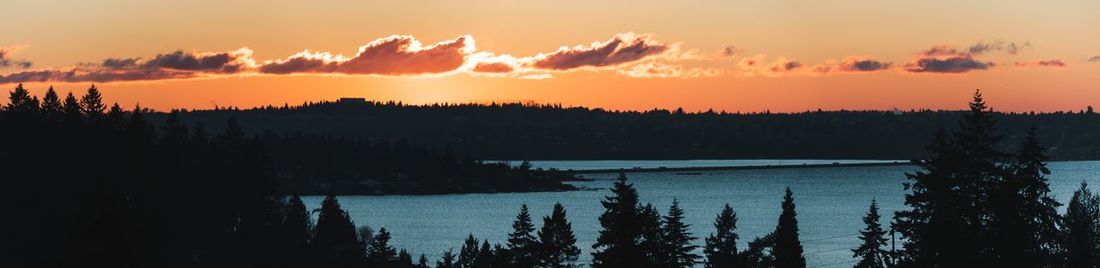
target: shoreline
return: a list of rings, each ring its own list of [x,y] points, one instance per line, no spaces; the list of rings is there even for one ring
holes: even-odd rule
[[[754,165],[732,166],[687,167],[667,167],[645,168],[639,167],[619,169],[584,169],[580,170],[570,169],[557,170],[564,173],[577,174],[593,174],[614,173],[623,172],[627,173],[660,172],[682,172],[705,171],[742,170],[775,169],[814,168],[864,167],[885,166],[896,166],[913,165],[913,161],[895,161],[893,162],[855,163],[806,164],[776,165]],[[683,174],[686,175],[696,175],[694,174]]]

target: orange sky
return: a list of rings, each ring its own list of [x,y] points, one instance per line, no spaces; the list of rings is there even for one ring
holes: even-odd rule
[[[620,109],[683,108],[687,110],[763,111],[797,111],[819,109],[961,108],[974,88],[982,89],[995,109],[1017,111],[1079,110],[1088,105],[1100,105],[1100,57],[1100,30],[1100,1],[812,1],[312,1],[46,1],[7,0],[0,2],[0,10],[8,10],[0,31],[0,87],[12,88],[20,81],[39,95],[49,84],[63,92],[82,91],[95,81],[109,101],[155,108],[277,105],[352,96],[417,103],[447,102],[528,101]]]

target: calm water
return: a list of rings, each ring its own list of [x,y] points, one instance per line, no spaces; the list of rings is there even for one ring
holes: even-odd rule
[[[794,192],[805,255],[810,267],[849,267],[853,262],[850,250],[858,245],[858,232],[863,226],[861,219],[872,197],[878,200],[884,216],[903,208],[903,191],[904,173],[914,170],[914,166],[886,166],[882,167],[859,167],[710,171],[697,175],[677,175],[673,173],[627,173],[631,183],[637,188],[643,202],[653,203],[665,211],[675,197],[679,199],[693,232],[700,240],[713,231],[712,221],[725,203],[731,203],[739,217],[737,232],[740,236],[740,249],[744,248],[748,241],[773,230],[777,220],[784,188],[790,186]],[[339,199],[357,225],[367,225],[374,228],[385,227],[393,233],[393,245],[409,250],[413,255],[426,254],[433,264],[446,249],[457,251],[467,234],[496,243],[504,243],[512,221],[522,204],[528,204],[537,226],[541,226],[541,217],[548,214],[557,201],[565,206],[582,250],[581,263],[588,263],[591,258],[591,248],[600,228],[597,217],[604,211],[599,201],[606,195],[617,174],[591,174],[585,176],[596,180],[576,184],[601,189],[597,191],[538,193],[470,194],[425,196],[343,196]],[[1051,162],[1051,187],[1057,199],[1065,202],[1082,180],[1094,185],[1100,185],[1100,161]],[[322,197],[310,196],[303,199],[312,208],[318,206]]]
[[[529,161],[534,168],[555,168],[563,170],[595,170],[618,169],[651,168],[710,167],[751,166],[804,165],[817,165],[838,163],[842,164],[861,163],[893,163],[901,160],[835,160],[801,159],[719,159],[715,160],[555,160]],[[499,161],[518,166],[523,161]]]

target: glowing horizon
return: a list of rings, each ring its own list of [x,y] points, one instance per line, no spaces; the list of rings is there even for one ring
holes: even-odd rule
[[[95,82],[109,101],[164,110],[175,108],[202,109],[220,106],[250,107],[354,97],[414,104],[529,101],[615,110],[684,109],[690,111],[754,112],[759,111],[961,109],[972,90],[981,88],[994,108],[1001,111],[1073,111],[1100,104],[1100,34],[1091,26],[1100,25],[1100,3],[1094,1],[1012,2],[976,1],[963,3],[936,1],[908,4],[847,1],[832,3],[773,3],[714,1],[683,3],[610,1],[594,3],[582,1],[445,1],[419,5],[401,2],[349,3],[336,1],[314,4],[199,1],[166,4],[123,1],[58,4],[17,0],[0,3],[0,9],[21,11],[8,18],[12,21],[52,20],[50,24],[2,24],[0,40],[0,87],[14,88],[19,82],[38,95],[52,84],[59,92],[79,94]]]

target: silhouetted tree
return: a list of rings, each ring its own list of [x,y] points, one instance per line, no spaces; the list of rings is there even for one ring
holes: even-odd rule
[[[465,268],[470,268],[475,267],[475,263],[480,254],[479,241],[470,233],[460,249],[456,264],[457,266]]]
[[[393,267],[398,258],[396,249],[389,245],[389,240],[392,238],[390,234],[384,227],[379,229],[377,234],[373,237],[372,241],[367,248],[366,253],[367,262],[374,267]]]
[[[538,267],[559,268],[574,267],[580,253],[580,249],[576,245],[576,239],[572,230],[572,227],[566,216],[566,211],[560,203],[556,203],[551,214],[543,218],[543,224],[541,228],[538,232],[540,251],[539,249]]]
[[[92,85],[87,91],[85,95],[81,98],[81,102],[80,102],[83,114],[84,114],[94,119],[103,114],[103,112],[106,106],[103,104],[102,97],[95,85]]]
[[[671,255],[666,244],[663,240],[662,217],[658,209],[650,203],[642,207],[639,213],[638,224],[640,228],[640,240],[638,243],[639,250],[644,258],[636,265],[640,267],[660,267],[667,264]]]
[[[642,265],[645,258],[639,247],[638,243],[641,238],[640,213],[637,191],[627,181],[625,174],[620,172],[619,177],[612,188],[612,196],[608,196],[601,202],[606,211],[598,218],[602,227],[596,242],[593,246],[593,267],[637,267]]]
[[[487,239],[482,241],[481,247],[478,251],[478,255],[473,263],[473,267],[480,268],[484,268],[493,267],[493,264],[498,261],[496,259],[497,257],[493,249]]]
[[[990,224],[994,233],[990,235],[996,240],[990,246],[999,262],[998,266],[1018,266],[1037,267],[1046,266],[1048,260],[1057,248],[1058,217],[1057,208],[1060,204],[1051,196],[1045,175],[1050,173],[1045,164],[1046,159],[1037,140],[1034,126],[1028,132],[1007,172],[999,183],[994,186],[992,199],[994,207],[992,208],[993,220]]]
[[[1067,206],[1067,211],[1064,217],[1065,235],[1066,267],[1100,267],[1100,196],[1095,195],[1088,187],[1086,183],[1082,182],[1080,187],[1076,190]]]
[[[455,264],[455,257],[451,250],[446,250],[440,260],[441,261],[437,261],[436,266],[436,268],[458,268]]]
[[[793,195],[788,186],[782,204],[782,210],[775,233],[775,241],[774,248],[772,253],[775,257],[775,267],[780,268],[801,268],[806,266],[803,250],[799,237],[799,230]]]
[[[727,268],[742,267],[738,259],[737,239],[740,237],[735,232],[737,225],[737,216],[731,206],[727,203],[722,210],[716,217],[714,224],[716,232],[705,238],[704,254],[706,258],[705,266],[709,268]]]
[[[320,252],[321,262],[321,267],[345,267],[354,266],[357,260],[363,256],[357,240],[356,228],[347,213],[341,207],[335,195],[330,194],[325,196],[320,207],[314,236],[311,246]]]
[[[513,265],[517,267],[533,267],[536,263],[538,243],[533,233],[535,229],[530,215],[528,211],[528,207],[524,203],[512,226],[513,231],[508,236],[507,245],[509,253],[512,259]]]
[[[44,95],[41,102],[41,109],[47,119],[51,120],[58,120],[62,112],[62,104],[60,98],[54,90],[52,86],[50,86]]]
[[[887,242],[886,233],[879,222],[880,218],[877,202],[873,199],[870,206],[867,215],[862,219],[866,226],[860,233],[860,239],[862,243],[859,247],[853,250],[853,257],[858,258],[858,261],[854,267],[861,268],[886,268],[889,264],[888,260],[889,256],[883,249]]]
[[[690,225],[683,222],[684,220],[684,212],[680,207],[678,199],[674,199],[668,213],[663,219],[661,232],[662,252],[667,255],[665,262],[660,266],[665,267],[693,267],[700,257],[699,255],[693,252],[699,247],[692,242],[698,238],[691,236],[689,229]]]

